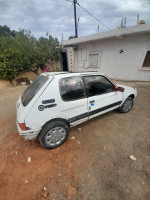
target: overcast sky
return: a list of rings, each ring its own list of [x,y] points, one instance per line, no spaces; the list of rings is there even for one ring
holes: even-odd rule
[[[74,35],[74,16],[72,3],[65,0],[0,0],[0,25],[8,25],[11,29],[18,30],[18,28],[31,30],[31,31],[36,37],[45,36],[47,30],[53,37],[57,36],[60,40],[62,32],[64,39],[68,39],[69,36]],[[146,23],[150,23],[150,0],[77,0],[81,5],[92,13],[98,18],[105,24],[112,29],[113,29],[120,25],[121,19],[123,17],[127,17],[127,26],[136,25],[137,16],[138,12],[140,15],[140,19],[145,19]],[[96,33],[98,25],[99,23],[99,32],[105,31],[109,30],[102,25],[83,10],[77,5],[77,15],[79,18],[79,36],[87,35]],[[64,19],[65,15],[70,8],[70,11],[65,19]],[[62,24],[63,18],[65,22]],[[61,23],[62,26],[58,29]]]

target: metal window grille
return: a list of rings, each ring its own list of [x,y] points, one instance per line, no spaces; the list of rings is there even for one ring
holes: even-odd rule
[[[99,66],[100,53],[90,53],[89,56],[89,63],[88,67],[93,68],[98,68]]]

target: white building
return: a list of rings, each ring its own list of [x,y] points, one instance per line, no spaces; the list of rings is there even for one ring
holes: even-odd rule
[[[63,45],[67,52],[68,68],[69,71],[99,71],[104,73],[110,77],[115,79],[126,80],[150,81],[150,24],[142,24],[144,25],[133,26],[122,28],[87,36],[77,38],[69,40],[63,41]]]

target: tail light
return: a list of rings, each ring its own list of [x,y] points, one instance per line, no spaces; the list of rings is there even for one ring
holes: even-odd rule
[[[18,123],[19,126],[22,131],[29,130],[31,128],[27,127],[26,127],[25,123]]]

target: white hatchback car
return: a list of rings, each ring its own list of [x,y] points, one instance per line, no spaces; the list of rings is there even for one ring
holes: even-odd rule
[[[69,127],[71,127],[95,117],[115,109],[118,109],[120,112],[125,113],[131,109],[133,105],[133,100],[136,96],[137,92],[135,88],[119,85],[117,85],[113,82],[107,77],[103,74],[96,72],[82,72],[78,73],[58,72],[54,72],[50,73],[43,73],[36,78],[27,88],[24,92],[19,98],[16,105],[17,109],[17,127],[20,135],[27,140],[34,139],[38,136],[40,144],[45,148],[49,149],[58,147],[67,139]]]

